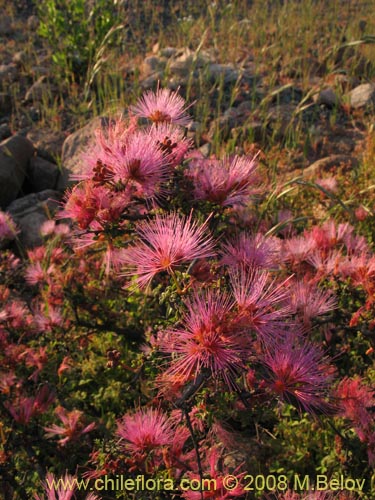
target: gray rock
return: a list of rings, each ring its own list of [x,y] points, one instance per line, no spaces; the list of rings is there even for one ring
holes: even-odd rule
[[[305,168],[303,172],[303,176],[307,178],[311,178],[320,176],[324,173],[330,172],[332,170],[336,170],[340,168],[347,170],[347,171],[357,167],[359,163],[358,159],[356,157],[345,155],[340,154],[338,155],[331,155],[327,157],[319,159],[306,168]]]
[[[156,72],[141,81],[140,84],[143,90],[146,90],[156,88],[156,87],[158,83],[163,77],[163,72]]]
[[[332,108],[338,105],[340,101],[338,96],[334,90],[330,87],[323,89],[317,94],[313,97],[314,102],[319,105],[324,105],[328,107],[328,108]]]
[[[67,137],[62,148],[62,159],[61,157],[62,168],[58,182],[57,187],[58,190],[64,190],[74,182],[69,179],[72,174],[81,174],[84,166],[81,158],[84,151],[87,150],[88,145],[95,139],[95,131],[99,128],[104,127],[108,125],[108,118],[104,117],[96,117],[83,127]]]
[[[348,95],[350,104],[353,109],[363,108],[368,106],[375,105],[375,84],[365,83],[367,84],[362,84],[353,89]]]
[[[240,75],[240,71],[234,68],[234,66],[230,64],[221,64],[213,63],[208,66],[208,70],[210,78],[213,82],[223,79],[224,83],[235,83],[238,79]]]
[[[288,128],[294,120],[295,116],[296,106],[292,104],[281,104],[283,105],[274,106],[269,109],[266,119],[266,122],[274,132],[276,129],[281,138],[286,132]]]
[[[156,56],[148,56],[143,62],[141,68],[141,74],[145,77],[147,77],[151,75],[157,71],[162,71],[165,67],[166,63],[163,60]]]
[[[27,132],[27,137],[34,145],[36,147],[38,156],[39,156],[49,161],[54,162],[61,157],[62,147],[67,135],[65,132],[53,131],[49,129],[45,128],[37,128]]]
[[[159,53],[161,54],[159,55],[166,58],[170,58],[173,57],[177,54],[178,50],[177,48],[173,47],[166,47],[162,49],[161,49]]]
[[[0,145],[0,207],[5,208],[16,198],[24,181],[29,162],[34,153],[34,148],[31,142],[27,139],[19,135],[15,135],[3,141]]]
[[[51,190],[46,190],[39,193],[33,193],[13,201],[9,206],[7,210],[12,216],[21,232],[19,236],[21,244],[28,248],[42,244],[42,239],[40,235],[40,229],[42,224],[53,216],[54,212],[58,209],[61,196],[59,192]]]
[[[27,177],[31,188],[36,192],[43,191],[49,189],[54,189],[56,185],[59,173],[59,169],[57,165],[38,156],[31,158],[29,168],[27,173]]]

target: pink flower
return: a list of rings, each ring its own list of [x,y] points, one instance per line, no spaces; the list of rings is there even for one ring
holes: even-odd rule
[[[316,184],[320,186],[328,192],[337,193],[338,189],[338,183],[336,178],[334,177],[328,177],[316,180]]]
[[[375,390],[365,384],[359,376],[352,378],[354,379],[345,378],[341,381],[337,389],[337,396],[340,402],[340,414],[350,420],[356,427],[357,432],[362,439],[367,432],[374,424],[374,420],[371,414],[371,409],[375,404]]]
[[[93,430],[96,424],[94,422],[86,426],[83,426],[82,421],[83,412],[76,410],[69,412],[64,408],[59,405],[54,411],[63,424],[63,426],[58,426],[54,424],[50,427],[46,427],[44,428],[47,432],[46,436],[50,438],[56,435],[62,436],[62,438],[58,441],[60,445],[65,446],[70,441],[76,441],[83,435]]]
[[[285,320],[290,317],[290,307],[287,305],[288,291],[286,286],[287,280],[278,284],[275,280],[271,281],[269,273],[256,269],[238,268],[229,272],[234,297],[239,310],[238,320],[245,327],[250,328],[258,334],[262,340],[271,340],[278,337],[281,332],[285,330]]]
[[[125,415],[117,425],[117,435],[121,438],[124,448],[131,453],[134,458],[145,460],[150,453],[172,444],[174,436],[173,426],[165,414],[159,409],[150,409],[144,410],[140,409],[136,413]]]
[[[309,327],[314,317],[323,315],[329,312],[336,307],[336,301],[334,296],[328,291],[321,290],[311,283],[299,282],[290,282],[290,304],[293,312],[301,316],[304,324]]]
[[[4,405],[9,411],[16,422],[20,424],[27,425],[33,417],[44,413],[54,400],[55,396],[45,384],[39,390],[35,397],[21,397],[13,404],[9,402],[5,402]]]
[[[132,187],[135,195],[143,197],[153,197],[160,193],[161,185],[166,179],[168,171],[168,160],[152,135],[142,132],[136,132],[130,139],[126,147],[117,152],[112,161],[113,177],[113,181],[120,186],[128,186]]]
[[[0,242],[3,240],[13,240],[19,232],[10,214],[7,213],[0,210]]]
[[[193,179],[195,200],[206,200],[219,205],[224,206],[240,205],[248,202],[251,194],[255,194],[257,190],[254,185],[258,181],[258,177],[256,173],[256,163],[254,158],[234,156],[235,157],[228,157],[221,161],[213,159],[200,159],[192,160],[187,176]]]
[[[205,235],[207,221],[201,225],[193,221],[191,214],[187,219],[175,213],[170,215],[156,215],[154,220],[145,222],[136,229],[139,239],[136,244],[122,251],[120,260],[134,269],[127,274],[138,275],[137,282],[142,287],[149,285],[154,276],[163,270],[172,273],[175,268],[184,263],[197,259],[206,258],[214,255],[212,236]]]
[[[185,138],[183,131],[181,128],[170,123],[163,122],[159,124],[154,124],[149,128],[147,132],[152,139],[157,145],[160,148],[168,162],[169,166],[173,167],[181,163],[190,147],[192,146],[192,141]]]
[[[222,245],[223,253],[222,263],[231,267],[239,266],[243,266],[268,268],[277,265],[280,258],[279,254],[280,246],[279,240],[275,237],[266,237],[259,233],[253,236],[242,232],[234,241]]]
[[[166,370],[164,375],[184,383],[192,379],[196,379],[204,370],[215,377],[222,377],[229,386],[233,388],[235,379],[244,366],[243,360],[246,355],[246,348],[242,336],[232,325],[231,320],[232,304],[227,296],[213,291],[209,291],[204,294],[194,296],[186,304],[188,310],[183,319],[181,328],[167,330],[161,341],[161,350],[175,355],[170,368]]]
[[[207,472],[204,476],[215,481],[207,484],[202,490],[203,491],[192,489],[182,492],[182,497],[187,500],[210,500],[227,500],[239,497],[243,498],[246,493],[241,483],[241,479],[244,474],[238,474],[236,470],[230,475],[233,479],[232,481],[228,481],[229,477],[228,470],[220,471],[222,459],[217,448],[212,448],[208,451],[206,460],[207,464]],[[195,473],[188,473],[189,479],[193,485],[202,483],[199,475]],[[214,485],[215,483],[215,488],[208,489],[207,486]],[[227,486],[234,486],[235,486],[230,488]]]
[[[324,400],[332,381],[332,374],[323,355],[319,349],[304,339],[300,339],[298,334],[287,334],[282,338],[278,339],[268,350],[261,361],[268,370],[267,378],[270,389],[285,401],[292,404],[299,409],[311,413],[328,410],[329,404]]]
[[[151,91],[145,92],[143,96],[139,99],[135,105],[130,107],[130,111],[137,116],[147,118],[151,120],[155,123],[159,123],[163,122],[172,123],[183,126],[187,126],[191,120],[190,116],[186,113],[185,100],[175,92],[168,89],[159,89],[155,92]]]
[[[51,473],[47,473],[45,482],[43,484],[45,492],[48,495],[42,497],[37,494],[34,495],[35,500],[72,500],[77,484],[77,479],[73,476],[66,473],[64,477],[58,479]]]

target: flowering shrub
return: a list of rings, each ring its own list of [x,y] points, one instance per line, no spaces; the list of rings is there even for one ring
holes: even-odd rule
[[[73,478],[82,477],[91,482],[107,476],[137,478],[139,474],[174,483],[173,492],[164,491],[162,498],[207,499],[251,498],[245,478],[248,474],[267,473],[289,474],[311,472],[312,467],[330,475],[344,472],[368,477],[375,462],[374,389],[370,362],[372,354],[375,258],[367,242],[349,224],[330,221],[306,229],[301,233],[274,229],[271,217],[260,208],[268,194],[258,157],[233,156],[204,158],[186,137],[183,129],[190,120],[184,100],[177,93],[162,89],[147,93],[129,110],[129,116],[113,119],[106,129],[98,130],[95,144],[83,155],[80,182],[67,192],[58,218],[42,226],[45,244],[29,251],[26,263],[9,250],[2,252],[0,264],[1,428],[0,461],[6,498],[66,499],[133,498],[133,493],[111,490],[81,493]],[[215,479],[216,489],[198,491],[179,488],[182,479],[201,481],[205,478]],[[18,232],[7,214],[0,214],[0,241],[14,238]],[[277,498],[332,498],[309,492],[289,492],[286,483]],[[317,447],[309,457],[292,451],[298,442]],[[315,430],[310,442],[302,436],[307,425]],[[58,478],[65,478],[69,487],[50,485]],[[143,498],[159,498],[156,491],[143,491]],[[236,484],[229,489],[225,481],[229,473]]]

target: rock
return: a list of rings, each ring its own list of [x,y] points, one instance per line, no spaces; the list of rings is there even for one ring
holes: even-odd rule
[[[83,170],[83,164],[81,159],[82,153],[86,150],[88,146],[95,138],[95,131],[99,128],[104,127],[108,125],[108,118],[104,117],[97,117],[89,121],[87,125],[68,136],[64,142],[62,149],[62,157],[61,161],[62,165],[62,170],[58,181],[57,188],[59,190],[64,190],[73,182],[68,178],[73,174],[80,174]]]
[[[215,82],[223,79],[223,83],[234,83],[238,80],[240,73],[238,69],[235,69],[233,65],[229,64],[219,64],[213,63],[208,66],[208,70],[210,77],[211,81]]]
[[[163,72],[157,72],[144,79],[140,82],[142,89],[145,90],[156,88],[158,83],[163,77]]]
[[[27,174],[27,179],[31,189],[35,192],[43,191],[49,189],[54,189],[56,185],[59,173],[59,169],[57,165],[38,156],[31,158],[29,168]]]
[[[314,102],[319,105],[324,105],[328,107],[328,108],[332,108],[338,105],[339,104],[339,100],[338,96],[335,92],[331,87],[330,87],[323,89],[317,94],[313,97]]]
[[[147,77],[151,75],[157,71],[162,71],[165,67],[166,63],[163,60],[156,56],[150,56],[145,59],[142,64],[141,69],[141,74],[145,77]]]
[[[353,89],[348,95],[350,104],[353,109],[363,108],[368,106],[375,105],[375,84],[365,83],[367,84],[362,84]]]
[[[354,168],[358,167],[359,162],[357,158],[352,156],[345,155],[339,154],[341,155],[331,155],[327,157],[319,159],[309,166],[303,170],[303,176],[308,178],[317,177],[334,169],[341,168],[347,171]]]
[[[12,100],[11,95],[5,92],[0,92],[0,116],[3,116],[11,112],[12,108]]]
[[[277,130],[278,134],[281,137],[285,136],[285,134],[288,128],[292,123],[295,118],[296,105],[290,104],[281,104],[283,105],[274,106],[269,109],[266,119],[266,123],[270,126],[273,131]]]
[[[51,162],[55,162],[61,157],[62,147],[67,135],[65,132],[55,131],[45,128],[37,128],[27,132],[27,137],[34,145],[36,147],[38,156],[39,156]]]
[[[0,207],[5,208],[17,197],[25,178],[29,162],[34,153],[34,148],[31,142],[27,139],[19,135],[15,135],[3,141],[0,145]]]
[[[45,221],[50,219],[59,206],[59,202],[61,195],[58,191],[46,190],[39,193],[33,193],[18,199],[14,201],[8,206],[7,210],[12,216],[21,232],[19,237],[21,244],[28,248],[42,244],[42,239],[40,235],[40,230],[41,226]]]
[[[33,15],[29,16],[26,23],[27,25],[28,30],[32,31],[36,31],[38,29],[39,25],[39,20],[37,16],[36,15]]]
[[[173,57],[177,54],[178,50],[177,48],[173,47],[165,47],[165,48],[160,50],[159,52],[160,56],[167,58],[169,58]]]
[[[276,103],[280,106],[285,105],[290,105],[293,103],[298,103],[301,101],[303,94],[302,90],[296,87],[292,86],[282,86],[278,88],[276,87],[272,92],[273,95],[272,102]]]
[[[47,82],[45,75],[38,78],[38,79],[28,90],[25,95],[25,100],[26,102],[35,101],[41,101],[46,93],[49,93],[51,89]]]
[[[0,125],[0,141],[2,141],[7,138],[11,136],[11,130],[8,124],[6,123],[4,123]]]
[[[11,64],[1,64],[0,67],[0,85],[5,83],[6,82],[12,82],[16,80],[18,75],[18,71],[17,66],[13,63],[9,63]]]

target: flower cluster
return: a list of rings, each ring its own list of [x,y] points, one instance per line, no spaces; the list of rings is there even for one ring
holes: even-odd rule
[[[145,93],[130,109],[129,116],[111,119],[96,134],[95,141],[82,156],[82,167],[57,216],[40,228],[44,244],[28,250],[26,260],[7,249],[0,256],[0,414],[0,464],[7,477],[20,478],[26,466],[34,467],[25,493],[23,484],[10,483],[9,490],[24,499],[30,490],[36,500],[71,500],[77,492],[77,474],[90,479],[121,475],[153,477],[178,482],[183,478],[196,483],[206,477],[215,480],[215,490],[204,491],[176,489],[165,497],[190,500],[246,498],[244,473],[273,468],[285,469],[282,437],[312,419],[316,435],[327,436],[312,453],[304,451],[304,459],[318,455],[329,463],[323,441],[329,443],[334,427],[323,426],[329,418],[342,428],[335,441],[335,452],[343,469],[351,466],[352,455],[344,451],[348,421],[365,449],[357,463],[374,465],[375,446],[373,418],[374,394],[368,379],[375,310],[375,257],[368,242],[348,223],[331,220],[296,231],[289,211],[268,214],[268,187],[262,176],[260,156],[203,157],[188,139],[185,128],[191,120],[184,100],[174,91],[159,89]],[[18,232],[9,215],[0,211],[0,244],[9,244]],[[274,496],[285,500],[331,498],[330,494],[284,492]],[[34,478],[49,470],[41,487],[36,488]],[[99,500],[101,493],[92,491],[85,500]],[[228,474],[237,485],[232,489],[225,488]],[[354,377],[353,360],[361,367],[361,374]],[[333,191],[334,186],[326,182],[320,186]]]

